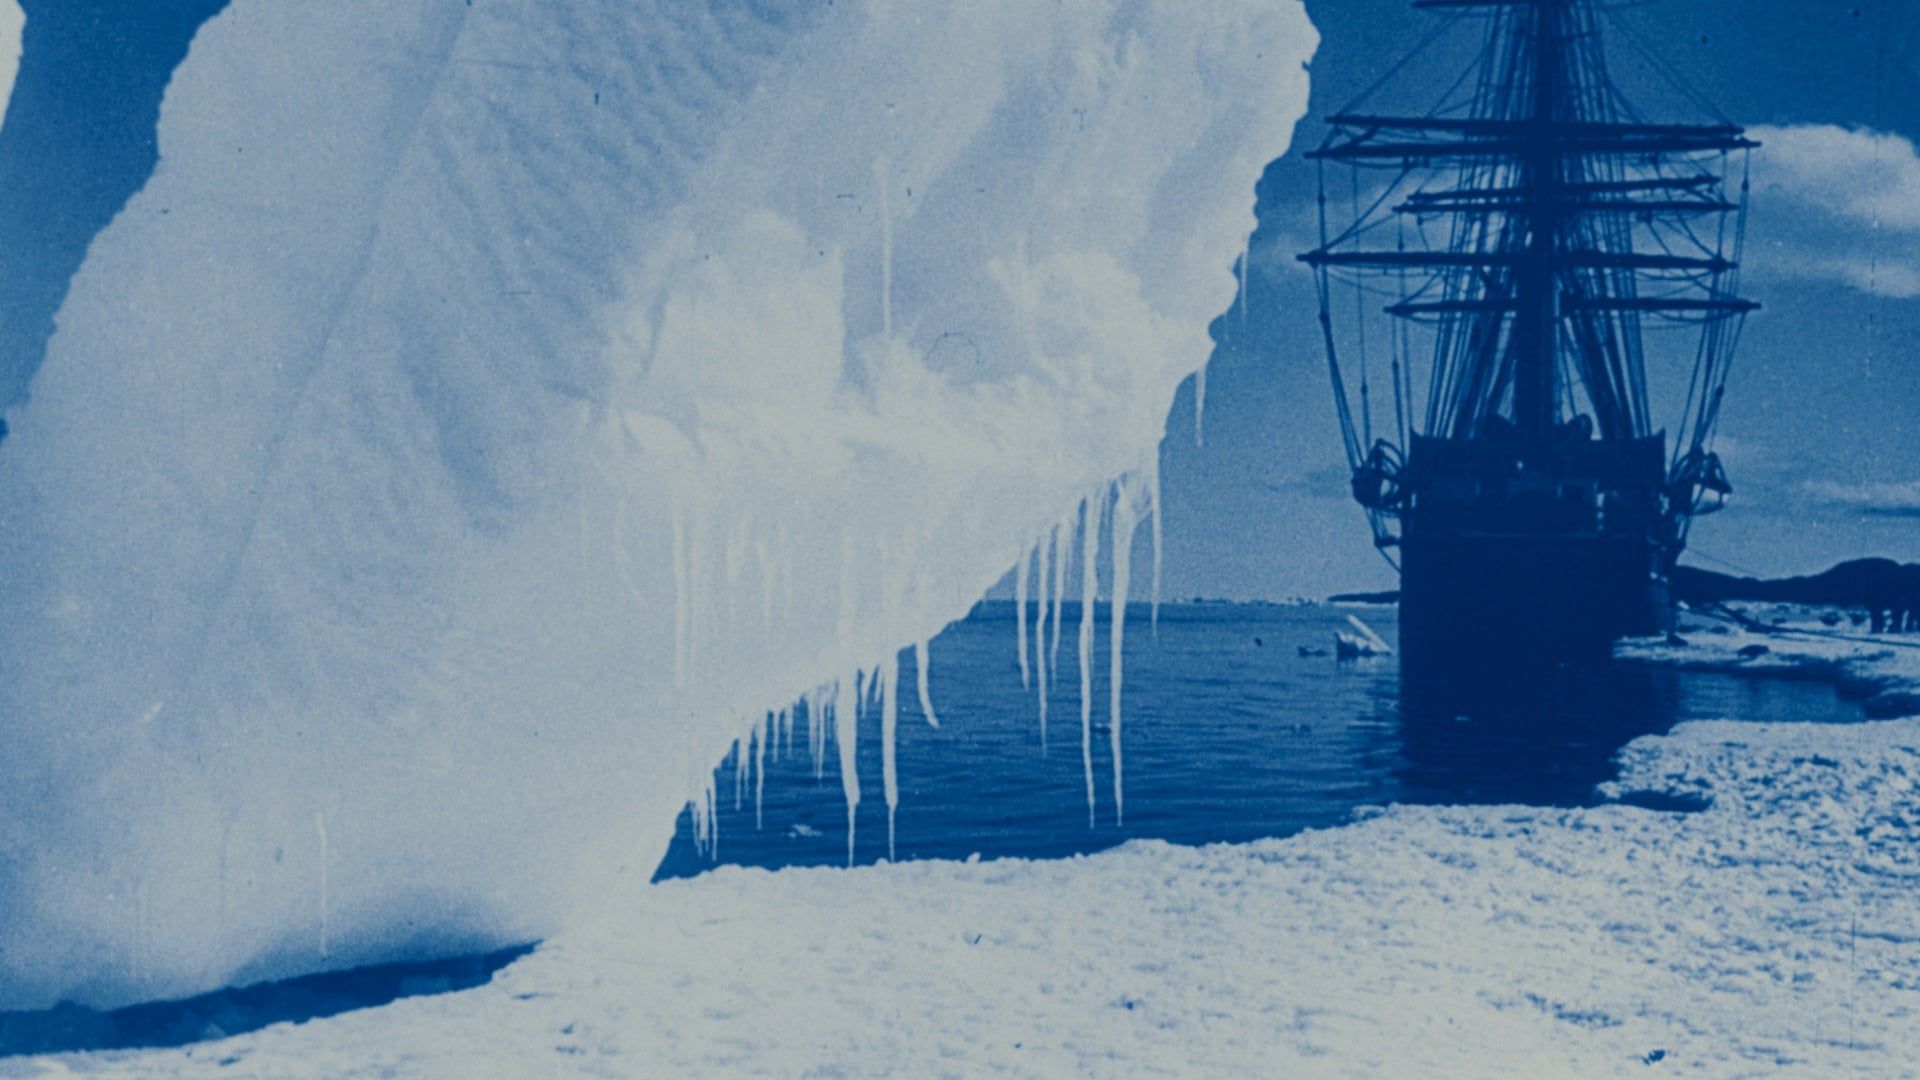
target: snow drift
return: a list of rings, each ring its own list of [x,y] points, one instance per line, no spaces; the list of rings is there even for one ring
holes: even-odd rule
[[[167,93],[156,175],[93,245],[0,464],[1,709],[0,1008],[171,996],[227,982],[543,935],[660,858],[680,807],[732,741],[813,686],[891,688],[894,652],[936,633],[1086,499],[1097,509],[1115,475],[1151,469],[1172,391],[1208,355],[1207,320],[1232,300],[1231,265],[1252,225],[1252,183],[1304,107],[1312,31],[1299,7],[1262,0],[932,4],[506,0],[362,6],[239,0],[203,30]],[[1128,520],[1151,485],[1121,485]]]

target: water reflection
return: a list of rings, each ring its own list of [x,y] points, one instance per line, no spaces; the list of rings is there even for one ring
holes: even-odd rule
[[[1634,737],[1668,731],[1680,717],[1680,676],[1675,672],[1642,665],[1603,662],[1576,666],[1454,665],[1445,670],[1403,671],[1396,706],[1401,752],[1395,772],[1402,802],[1520,803],[1559,806],[1592,804],[1594,786],[1612,777],[1614,754]]]

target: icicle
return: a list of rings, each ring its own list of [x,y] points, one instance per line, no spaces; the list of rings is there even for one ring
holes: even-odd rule
[[[319,924],[319,952],[322,958],[328,957],[330,950],[330,913],[328,868],[329,856],[329,846],[324,811],[317,811],[314,818],[318,839],[318,856],[319,860],[318,883]]]
[[[1148,474],[1148,481],[1151,519],[1150,524],[1153,557],[1152,562],[1150,619],[1153,633],[1157,640],[1157,625],[1162,593],[1162,555],[1163,551],[1161,483],[1158,447],[1153,452]]]
[[[1249,300],[1251,277],[1251,251],[1253,243],[1253,232],[1249,231],[1241,257],[1239,270],[1240,286],[1238,300],[1238,314],[1242,329],[1246,325],[1249,309]]]
[[[1031,683],[1027,651],[1027,627],[1026,618],[1029,588],[1029,560],[1031,553],[1023,551],[1016,569],[1015,580],[1015,592],[1017,635],[1017,646],[1023,690]]]
[[[890,653],[874,677],[879,686],[882,723],[883,785],[888,817],[888,859],[895,862],[895,817],[899,800],[896,761],[896,737],[898,717],[898,653]]]
[[[889,192],[890,185],[888,164],[884,155],[875,158],[874,175],[879,194],[880,213],[882,230],[881,287],[882,334],[888,349],[892,347],[893,240]]]
[[[702,797],[705,818],[707,822],[708,852],[710,860],[717,861],[719,857],[719,835],[718,796],[712,772],[705,772],[706,781]]]
[[[747,523],[737,519],[728,525],[725,535],[722,564],[722,586],[728,605],[727,615],[731,617],[733,604],[741,591],[737,586],[746,564],[750,540]]]
[[[809,692],[806,699],[808,721],[807,726],[808,742],[815,780],[823,779],[824,769],[826,719],[823,712],[827,702],[823,687]]]
[[[734,808],[737,813],[743,806],[746,777],[746,738],[736,737],[734,744]]]
[[[707,822],[701,797],[697,794],[688,799],[687,807],[696,851],[703,854],[707,852]]]
[[[1097,584],[1096,569],[1098,546],[1098,529],[1103,508],[1099,503],[1103,495],[1088,497],[1083,503],[1083,517],[1081,529],[1081,615],[1078,644],[1080,681],[1081,727],[1081,743],[1090,829],[1095,823],[1095,797],[1091,754],[1092,650]]]
[[[766,777],[766,753],[774,717],[769,714],[764,714],[756,731],[754,764],[755,782],[755,814],[756,830],[763,828],[764,789]]]
[[[791,551],[791,535],[786,523],[782,522],[777,528],[776,533],[777,556],[776,564],[781,584],[781,601],[784,611],[791,612],[795,606],[794,589],[793,561]]]
[[[699,679],[700,644],[703,628],[702,609],[712,594],[708,566],[709,524],[706,514],[696,505],[693,512],[688,536],[688,566],[689,594],[687,624],[686,675],[689,683],[697,683]]]
[[[848,865],[854,865],[856,815],[860,797],[857,770],[857,732],[860,674],[856,672],[837,683],[837,695],[834,707],[835,737],[837,744],[841,780],[847,811],[848,838],[847,843]]]
[[[675,578],[674,630],[675,638],[674,665],[674,680],[676,688],[684,688],[687,684],[687,660],[689,629],[690,587],[686,549],[686,528],[682,508],[676,503],[672,517],[672,546],[671,555]]]
[[[1072,521],[1068,519],[1056,523],[1050,535],[1050,541],[1054,548],[1052,591],[1052,619],[1050,653],[1050,668],[1057,672],[1067,566],[1069,558]]]
[[[1195,396],[1194,433],[1196,446],[1204,446],[1204,413],[1206,397],[1208,367],[1204,362],[1195,373]]]
[[[704,774],[704,784],[701,797],[704,818],[706,822],[707,848],[708,857],[717,862],[719,855],[719,836],[718,793],[714,774],[707,770]]]
[[[929,726],[936,729],[940,726],[930,697],[929,680],[929,646],[927,641],[920,641],[915,646],[916,678],[919,701],[923,714]]]
[[[1048,741],[1048,700],[1049,672],[1048,659],[1045,651],[1047,615],[1050,599],[1048,591],[1052,576],[1052,537],[1050,532],[1048,539],[1037,546],[1040,596],[1035,606],[1033,644],[1035,666],[1037,677],[1041,748],[1046,752]]]
[[[688,801],[688,810],[691,820],[696,851],[706,855],[710,859],[717,859],[718,854],[717,795],[713,770],[703,770],[696,782],[698,792]]]
[[[230,912],[229,895],[231,844],[233,822],[230,816],[222,821],[220,848],[219,869],[220,878],[218,899],[219,903],[218,911],[224,925]]]
[[[150,981],[150,923],[146,884],[143,878],[134,888],[134,924],[133,929],[135,960],[134,964],[136,981],[144,985]]]
[[[770,632],[774,626],[773,611],[775,585],[773,565],[768,539],[762,535],[755,541],[755,552],[758,572],[761,585],[761,601],[762,629]]]
[[[1111,541],[1112,575],[1110,621],[1110,738],[1116,825],[1124,823],[1122,732],[1123,641],[1131,572],[1131,552],[1137,521],[1132,482],[1123,480],[1119,485],[1114,504]]]

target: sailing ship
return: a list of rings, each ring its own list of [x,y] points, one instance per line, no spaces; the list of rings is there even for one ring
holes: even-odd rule
[[[1454,22],[1485,22],[1477,59],[1425,115],[1382,115],[1359,102],[1328,117],[1329,135],[1309,156],[1320,167],[1320,245],[1300,256],[1318,279],[1319,316],[1355,498],[1368,516],[1376,545],[1400,571],[1402,663],[1444,665],[1467,653],[1544,652],[1563,659],[1604,653],[1615,638],[1670,629],[1673,613],[1667,584],[1694,518],[1720,507],[1732,491],[1713,444],[1728,372],[1751,301],[1737,296],[1753,141],[1664,67],[1658,68],[1708,116],[1701,122],[1665,123],[1642,116],[1610,79],[1602,23],[1633,32],[1599,0],[1415,0],[1413,6]],[[1655,389],[1682,403],[1671,433],[1655,410]]]

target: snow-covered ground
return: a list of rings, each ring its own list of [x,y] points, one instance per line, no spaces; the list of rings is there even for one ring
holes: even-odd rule
[[[1200,1073],[1218,1075],[1901,1075],[1920,1057],[1920,719],[1843,725],[1696,723],[1630,744],[1607,794],[1710,800],[1695,814],[1606,805],[1589,809],[1395,807],[1347,827],[1250,844],[1187,848],[1152,842],[1067,861],[924,862],[858,869],[718,870],[704,877],[633,889],[615,917],[549,942],[484,986],[174,1051],[5,1062],[7,1075],[76,1072],[100,1075],[875,1075]],[[1664,662],[1779,667],[1792,662],[1889,682],[1920,674],[1914,649],[1696,634],[1696,647],[1638,650]],[[1764,665],[1737,652],[1756,642],[1770,646]]]

